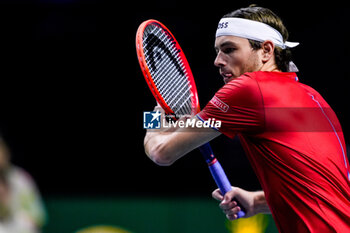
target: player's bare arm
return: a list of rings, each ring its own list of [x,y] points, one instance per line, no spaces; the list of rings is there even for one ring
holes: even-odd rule
[[[144,140],[144,145],[145,151],[148,157],[153,161],[159,165],[168,166],[175,162],[178,159],[185,155],[189,152],[198,147],[220,135],[220,132],[213,129],[195,128],[163,128],[163,130],[147,130]],[[164,112],[160,107],[156,107],[155,111],[159,110],[162,114],[162,117],[164,117]],[[198,122],[198,120],[194,115],[193,119]]]

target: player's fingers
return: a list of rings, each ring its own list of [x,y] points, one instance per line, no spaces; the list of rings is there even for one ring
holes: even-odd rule
[[[221,204],[225,204],[224,205],[229,203],[232,202],[232,201],[234,198],[236,194],[236,193],[233,188],[232,190],[228,191],[224,196],[222,201]]]
[[[234,198],[236,194],[237,193],[233,190],[231,190],[225,194],[223,199],[219,206],[220,206],[220,208],[224,210],[228,210],[233,208],[237,206],[237,202],[233,200],[235,199]]]
[[[235,206],[235,207],[228,209],[223,210],[223,213],[227,215],[233,215],[238,213],[241,209],[239,206]]]
[[[212,196],[215,200],[220,201],[222,201],[224,197],[223,196],[220,190],[221,189],[217,189],[212,192]]]
[[[164,112],[164,111],[160,105],[158,104],[154,107],[154,111],[158,111],[162,113]]]
[[[230,210],[236,207],[237,207],[237,202],[235,201],[233,201],[226,203],[224,201],[222,202],[221,202],[219,206],[223,211]]]
[[[235,214],[230,215],[232,214],[226,214],[227,219],[231,221],[237,219],[238,216]]]

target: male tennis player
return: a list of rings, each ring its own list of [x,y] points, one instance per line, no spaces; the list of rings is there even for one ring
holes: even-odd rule
[[[290,61],[290,49],[299,43],[287,42],[288,33],[279,17],[268,9],[259,7],[250,7],[237,10],[225,16],[220,20],[216,34],[215,47],[217,56],[214,62],[224,80],[225,84],[200,113],[194,117],[198,120],[205,121],[210,118],[214,118],[222,122],[221,128],[210,130],[176,129],[152,132],[147,131],[144,143],[146,154],[155,162],[161,165],[169,165],[190,151],[222,134],[232,138],[238,136],[264,191],[249,192],[239,188],[235,188],[223,196],[219,190],[213,191],[213,197],[221,202],[220,207],[230,220],[236,219],[239,208],[234,198],[245,208],[247,217],[260,213],[271,212],[280,232],[323,232],[350,232],[350,173],[345,148],[345,143],[341,127],[335,114],[320,94],[310,87],[298,82],[295,65]]]

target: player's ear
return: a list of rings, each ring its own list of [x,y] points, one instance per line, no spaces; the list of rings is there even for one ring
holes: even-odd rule
[[[269,40],[266,41],[265,41],[261,44],[262,54],[262,62],[266,63],[268,61],[274,56],[274,50],[275,46],[273,42]]]

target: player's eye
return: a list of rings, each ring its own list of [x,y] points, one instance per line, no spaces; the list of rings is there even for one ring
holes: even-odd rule
[[[222,53],[229,54],[235,51],[237,49],[233,47],[227,47],[229,48],[224,48],[222,51],[224,52]]]

